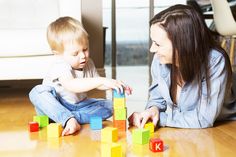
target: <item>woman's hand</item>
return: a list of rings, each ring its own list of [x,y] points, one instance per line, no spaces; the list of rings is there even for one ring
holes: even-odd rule
[[[133,125],[138,127],[139,128],[143,128],[145,124],[146,124],[148,120],[151,120],[154,125],[155,126],[156,126],[159,119],[159,111],[157,107],[154,106],[150,108],[145,110],[146,111],[140,112],[134,112],[128,119],[130,125]]]

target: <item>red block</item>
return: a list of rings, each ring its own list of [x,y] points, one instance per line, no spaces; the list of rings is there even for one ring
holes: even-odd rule
[[[28,124],[29,130],[30,132],[34,132],[39,131],[39,126],[38,122],[29,122]]]
[[[114,120],[113,118],[113,126],[119,130],[120,131],[126,131],[126,120]]]
[[[153,152],[163,152],[164,149],[162,148],[164,148],[163,143],[164,142],[160,139],[156,138],[152,138],[151,140],[150,138],[149,145],[149,149]]]

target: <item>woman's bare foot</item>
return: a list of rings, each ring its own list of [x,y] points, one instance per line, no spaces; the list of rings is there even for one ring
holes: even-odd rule
[[[65,127],[62,133],[62,136],[64,136],[72,134],[78,131],[79,129],[80,131],[81,126],[80,125],[75,118],[71,117],[73,118],[70,118],[67,122]]]

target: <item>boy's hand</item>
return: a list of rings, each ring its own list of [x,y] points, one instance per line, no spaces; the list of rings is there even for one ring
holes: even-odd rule
[[[119,93],[123,93],[124,92],[123,87],[125,87],[125,85],[122,81],[113,79],[103,78],[102,77],[103,86],[104,86],[108,89],[113,89],[117,91]]]
[[[132,88],[126,85],[124,88],[126,94],[131,95],[132,93]]]

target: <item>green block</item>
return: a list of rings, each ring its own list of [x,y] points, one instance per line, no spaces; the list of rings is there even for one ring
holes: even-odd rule
[[[147,144],[149,142],[150,136],[150,130],[146,129],[136,129],[132,131],[132,140],[133,144]]]
[[[39,127],[44,127],[48,125],[49,124],[49,120],[48,116],[44,115],[37,115],[39,116],[34,116],[33,119],[34,122],[38,122],[39,123]]]
[[[114,114],[115,120],[126,120],[127,116],[127,109],[125,108],[115,108],[114,110]]]

